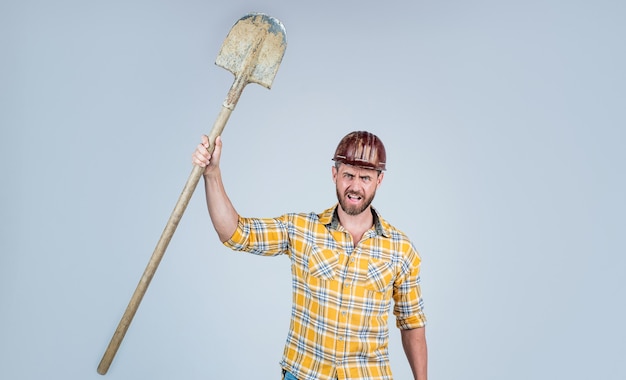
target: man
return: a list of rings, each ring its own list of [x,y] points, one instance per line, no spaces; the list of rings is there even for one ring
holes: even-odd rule
[[[219,167],[222,145],[219,136],[212,157],[208,152],[209,140],[205,135],[193,154],[193,163],[205,169],[203,174],[209,215],[220,239],[229,248],[269,256],[284,254],[290,257],[293,279],[293,303],[290,327],[281,364],[284,380],[316,380],[339,379],[385,380],[392,379],[388,356],[388,316],[392,303],[397,326],[400,330],[403,346],[415,380],[427,380],[427,350],[419,276],[420,258],[407,236],[387,223],[370,204],[383,179],[386,166],[386,151],[380,139],[370,132],[358,131],[346,135],[339,144],[333,158],[332,177],[336,187],[338,204],[320,213],[287,214],[276,218],[246,218],[239,216],[229,199],[224,188]]]

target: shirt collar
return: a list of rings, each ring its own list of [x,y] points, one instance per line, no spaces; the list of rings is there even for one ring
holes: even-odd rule
[[[332,229],[338,229],[340,224],[338,215],[337,211],[338,203],[332,207],[324,211],[318,215],[320,223],[321,223]],[[386,237],[390,236],[388,223],[381,217],[374,207],[370,207],[373,215],[375,233]]]

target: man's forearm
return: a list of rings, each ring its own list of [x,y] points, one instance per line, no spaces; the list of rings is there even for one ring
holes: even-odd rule
[[[427,347],[424,327],[420,328],[407,330],[401,330],[401,335],[403,347],[409,363],[415,380],[427,380]]]
[[[209,176],[204,176],[206,198],[208,210],[214,227],[221,241],[225,242],[232,236],[236,229],[238,224],[238,215],[226,193],[224,187],[220,174]]]

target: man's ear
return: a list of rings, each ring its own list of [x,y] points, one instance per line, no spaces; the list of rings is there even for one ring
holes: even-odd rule
[[[381,184],[384,176],[384,172],[382,170],[377,177],[377,190],[378,188]]]
[[[337,173],[338,173],[336,166],[332,166],[331,169],[332,167],[332,179],[335,184],[336,184]]]

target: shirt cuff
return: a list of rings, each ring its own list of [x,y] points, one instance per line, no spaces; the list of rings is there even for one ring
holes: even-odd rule
[[[241,216],[239,216],[237,229],[234,232],[230,239],[222,243],[229,248],[235,250],[242,250],[244,246],[248,239],[249,234],[244,227]]]
[[[396,318],[396,325],[399,329],[403,330],[407,330],[424,327],[426,326],[426,319],[425,314],[421,313],[416,315],[405,318]]]

